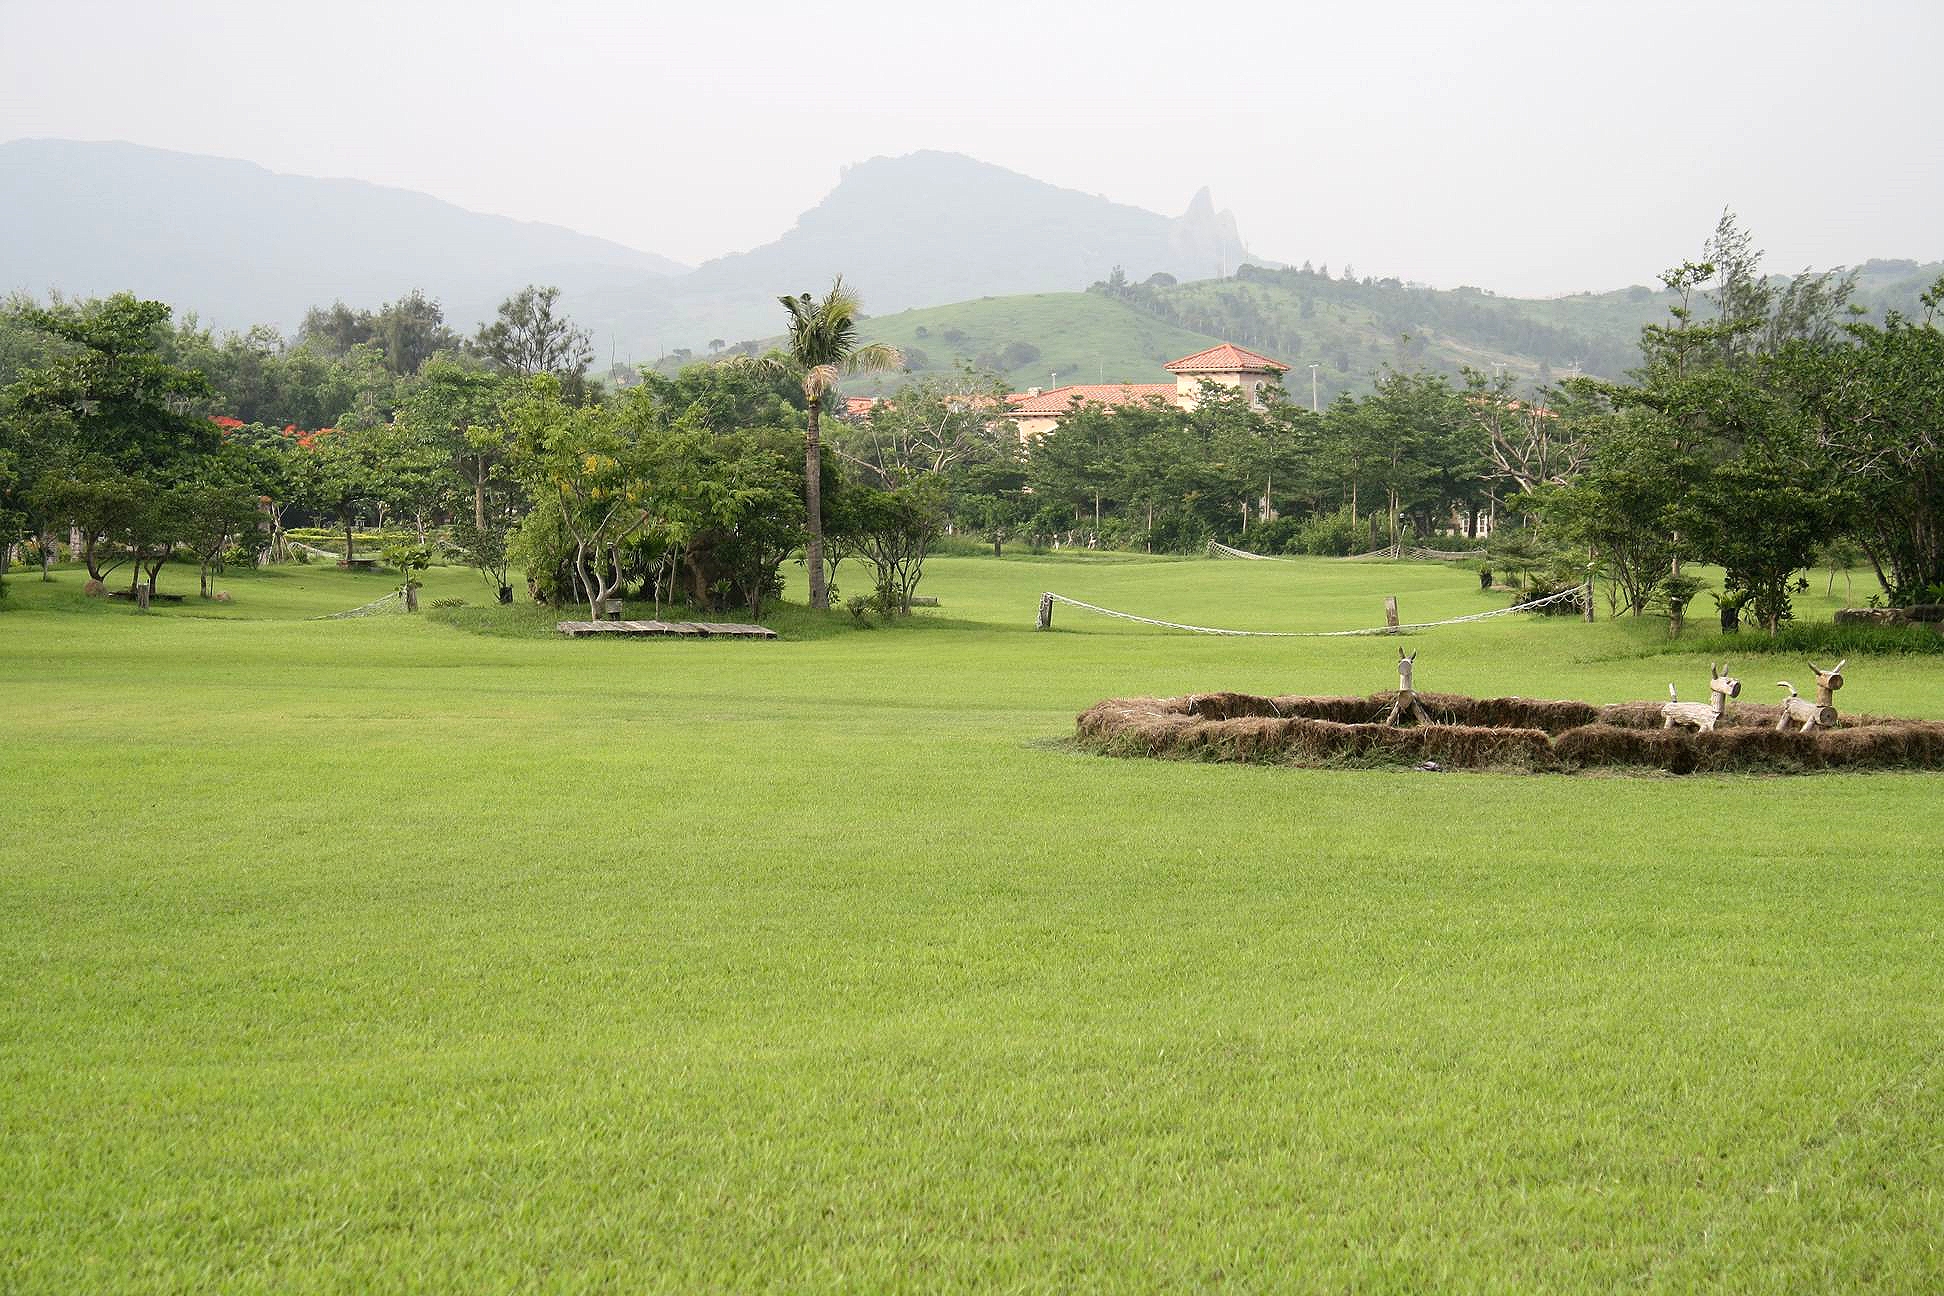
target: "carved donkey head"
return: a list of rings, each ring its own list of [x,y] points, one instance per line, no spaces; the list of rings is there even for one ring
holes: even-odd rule
[[[1412,652],[1407,656],[1400,648],[1398,665],[1399,677],[1399,692],[1413,692],[1412,678],[1416,653]]]
[[[1813,662],[1809,663],[1817,683],[1817,703],[1822,706],[1833,706],[1833,692],[1843,686],[1843,677],[1841,672],[1846,663],[1846,659],[1842,659],[1832,668],[1826,671],[1815,666]]]
[[[1719,699],[1716,703],[1718,709],[1727,699],[1739,697],[1741,685],[1740,680],[1722,672],[1718,665],[1711,663],[1710,691]]]

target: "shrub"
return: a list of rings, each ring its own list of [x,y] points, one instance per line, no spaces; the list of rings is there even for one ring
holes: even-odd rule
[[[1658,645],[1654,651],[1719,656],[1745,656],[1752,653],[1798,656],[1932,655],[1944,653],[1944,635],[1924,625],[1888,626],[1815,622],[1786,624],[1774,636],[1721,634]]]
[[[1301,552],[1298,546],[1303,518],[1283,517],[1253,527],[1243,536],[1239,537],[1237,547],[1264,554],[1277,554]]]
[[[1347,556],[1361,551],[1365,544],[1366,535],[1355,513],[1346,506],[1331,513],[1316,515],[1303,521],[1297,532],[1298,551],[1317,556]]]

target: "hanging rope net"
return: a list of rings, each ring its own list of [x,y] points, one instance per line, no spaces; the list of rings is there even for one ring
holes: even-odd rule
[[[1484,551],[1459,551],[1437,550],[1419,546],[1406,547],[1395,544],[1374,550],[1337,559],[1347,561],[1378,559],[1408,559],[1431,561],[1460,561],[1485,557]],[[1210,557],[1245,560],[1291,562],[1298,559],[1273,555],[1258,554],[1210,540],[1208,550]]]
[[[370,603],[349,610],[308,618],[315,621],[359,618],[367,616],[406,612],[406,607],[402,588]]]
[[[1211,557],[1243,560],[1289,562],[1296,561],[1295,559],[1272,555],[1262,555],[1230,546],[1211,540],[1208,545],[1208,551]]]
[[[1567,601],[1583,606],[1586,595],[1585,586],[1578,586],[1525,603],[1436,621],[1345,630],[1304,632],[1243,630],[1209,627],[1151,618],[1098,606],[1049,591],[1043,593],[1042,598],[1108,617],[1149,625],[1199,634],[1232,637],[1311,638],[1372,636],[1477,622],[1517,613],[1537,611]]]

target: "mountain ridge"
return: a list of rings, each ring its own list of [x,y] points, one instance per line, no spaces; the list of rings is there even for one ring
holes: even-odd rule
[[[1435,289],[1390,278],[1351,280],[1279,266],[1250,252],[1235,220],[1202,186],[1174,218],[1060,186],[958,153],[934,150],[866,159],[843,168],[835,185],[772,241],[690,266],[552,224],[476,213],[416,191],[355,180],[282,175],[253,162],[112,142],[18,140],[0,144],[0,289],[91,295],[126,289],[163,300],[219,329],[270,323],[292,334],[306,309],[340,300],[367,309],[417,288],[440,300],[452,326],[466,332],[527,282],[559,284],[565,311],[594,334],[596,353],[648,362],[773,337],[780,324],[779,294],[820,290],[842,272],[871,311],[867,334],[906,347],[932,368],[981,362],[1026,385],[1045,385],[1053,371],[1147,381],[1167,348],[1230,339],[1305,366],[1317,362],[1321,392],[1355,389],[1382,365],[1504,367],[1537,379],[1576,370],[1617,378],[1633,360],[1640,324],[1665,312],[1658,291],[1644,286],[1547,298],[1501,297],[1479,288]],[[1860,303],[1909,311],[1938,267],[1877,259],[1861,265]],[[1105,293],[1115,311],[1081,299]]]
[[[489,316],[503,297],[536,278],[593,283],[618,275],[650,280],[688,270],[670,259],[551,224],[475,212],[421,192],[359,180],[288,175],[248,161],[110,141],[23,139],[0,143],[0,290],[93,295],[126,289],[169,301],[225,328],[267,323],[293,332],[307,307],[339,300],[369,307],[418,287],[441,297],[451,317],[462,322]]]

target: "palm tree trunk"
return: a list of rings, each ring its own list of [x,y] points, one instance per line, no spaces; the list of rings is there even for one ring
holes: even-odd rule
[[[808,569],[811,607],[820,610],[828,608],[829,603],[823,566],[823,534],[821,514],[821,465],[819,411],[818,402],[812,401],[808,405],[805,446],[806,545],[805,560]]]

